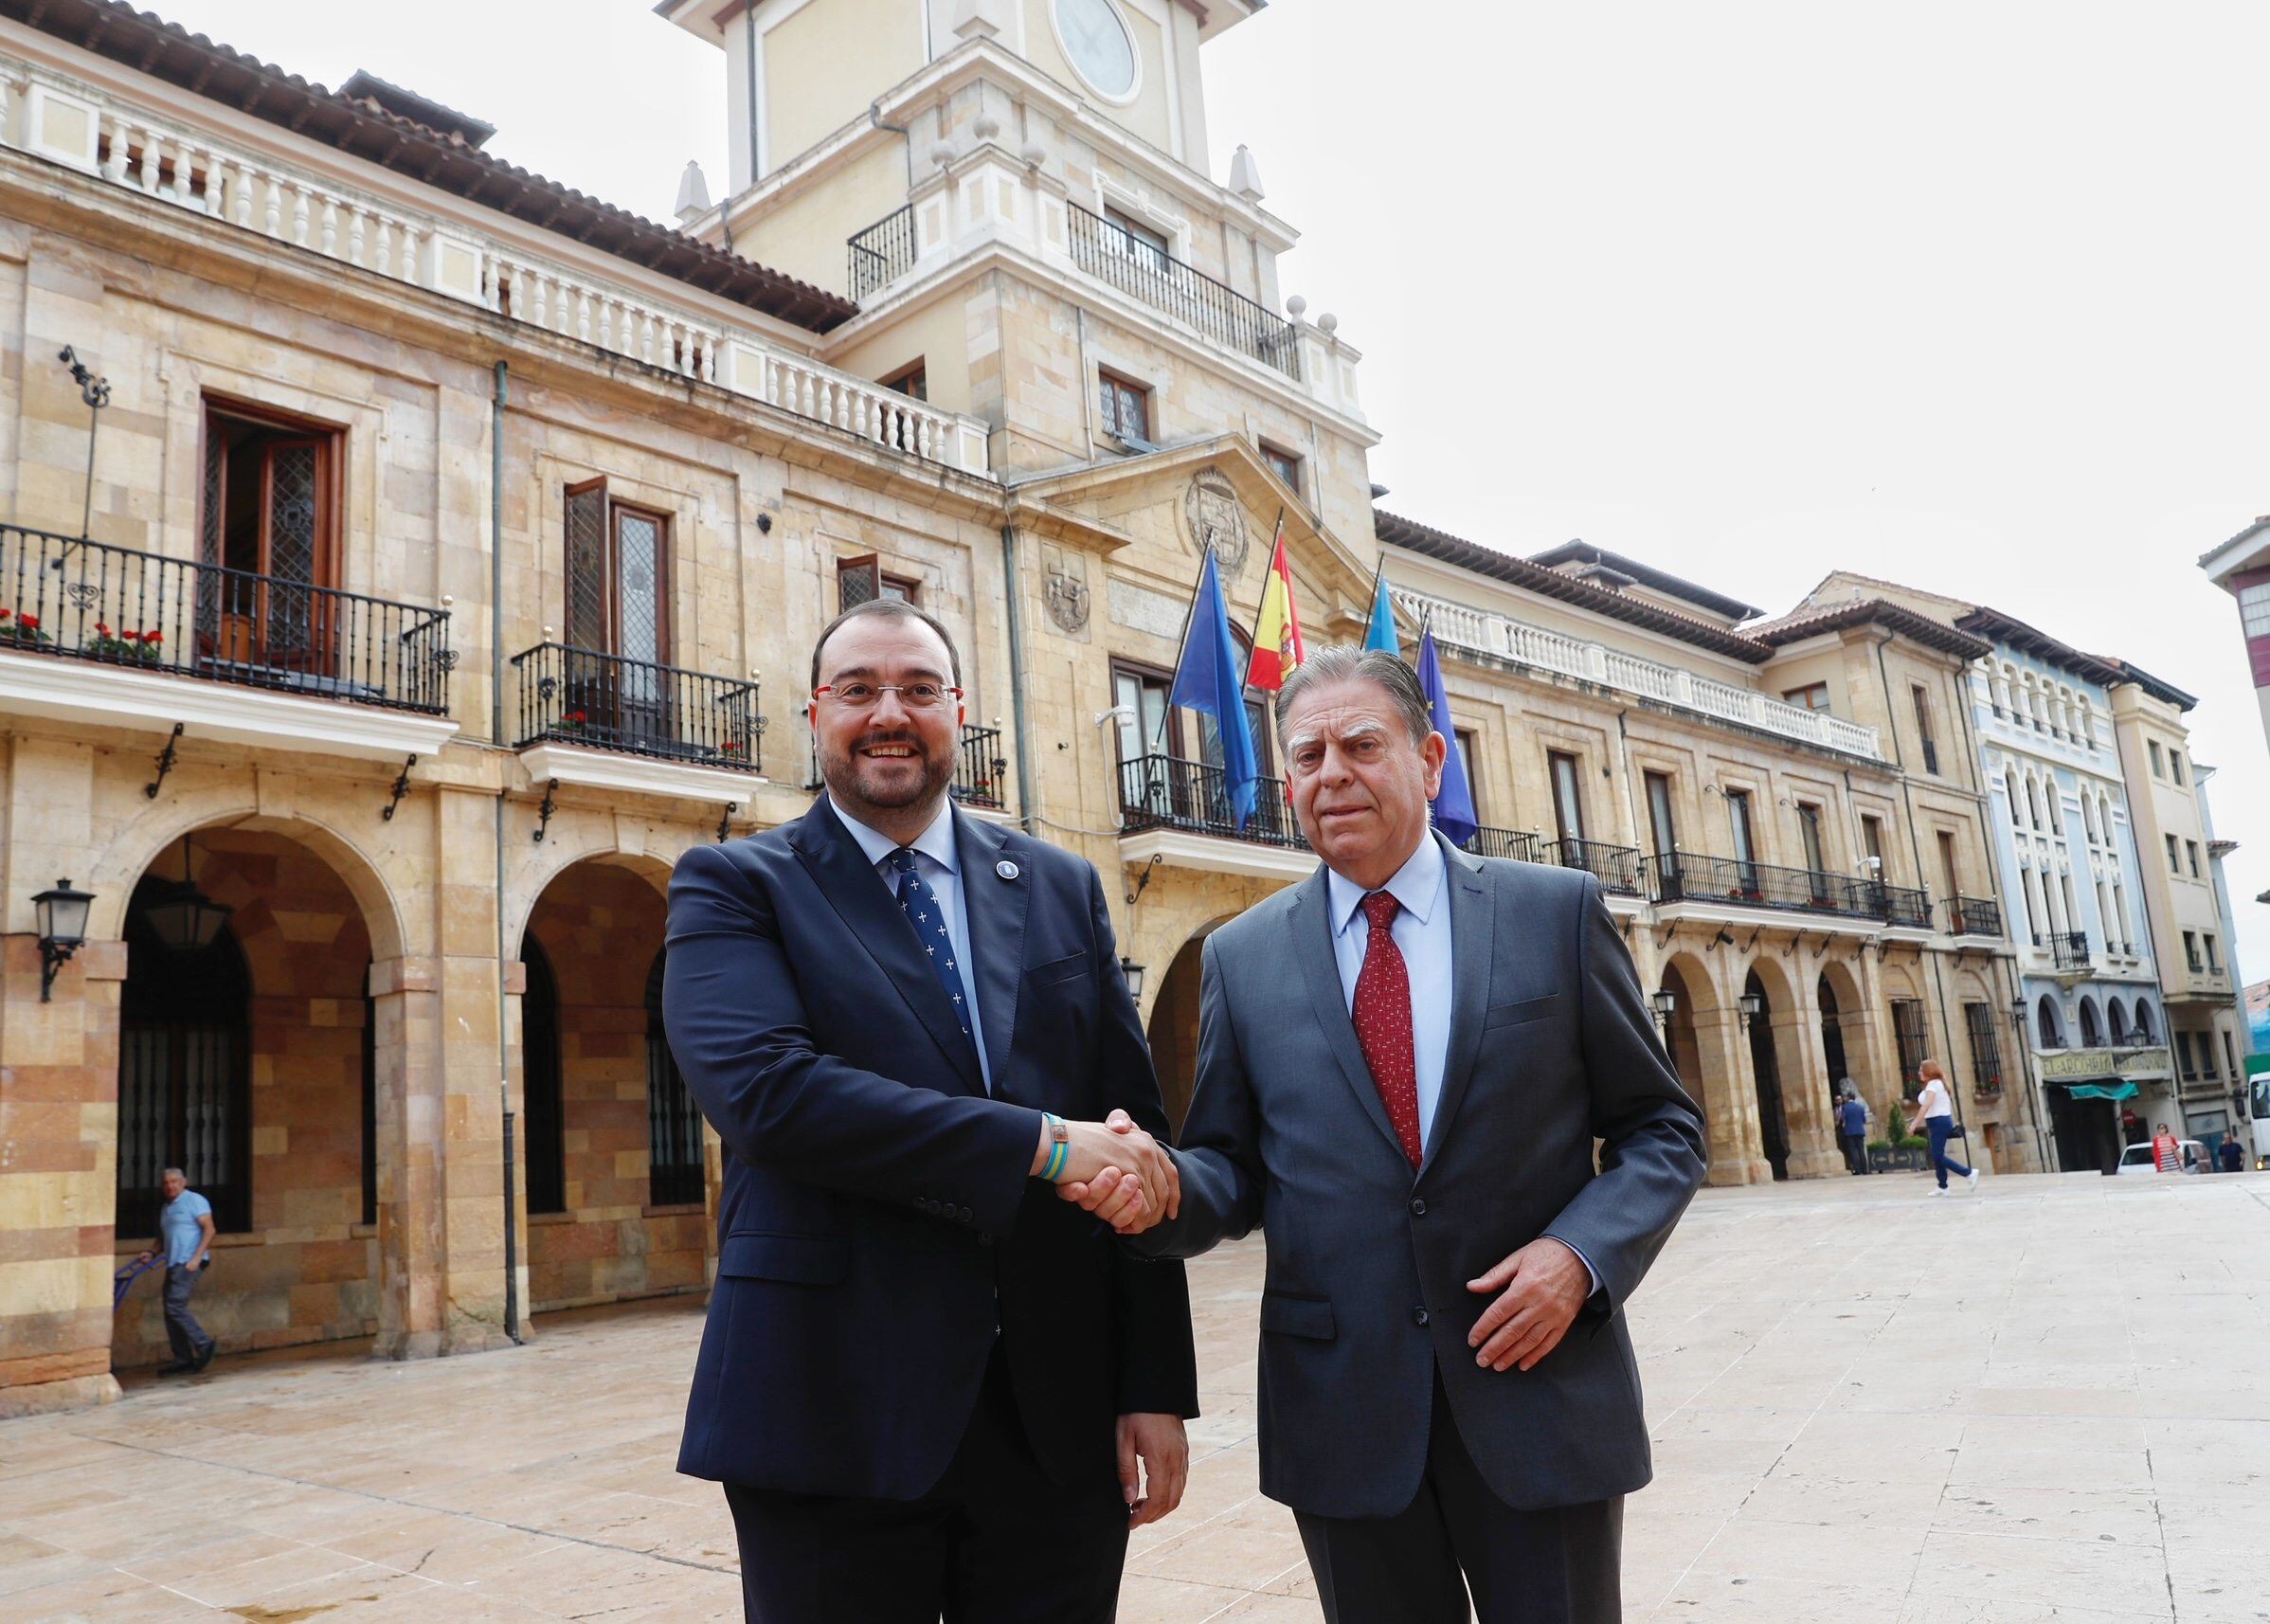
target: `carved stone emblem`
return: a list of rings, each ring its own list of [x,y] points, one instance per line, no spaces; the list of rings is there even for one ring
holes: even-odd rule
[[[1230,481],[1216,468],[1209,467],[1194,475],[1185,496],[1184,516],[1194,549],[1202,555],[1211,545],[1225,581],[1241,576],[1251,550],[1251,540],[1242,507]]]
[[[1090,613],[1090,594],[1085,579],[1085,561],[1078,555],[1052,547],[1044,547],[1044,602],[1051,621],[1066,634],[1076,634],[1087,626]]]

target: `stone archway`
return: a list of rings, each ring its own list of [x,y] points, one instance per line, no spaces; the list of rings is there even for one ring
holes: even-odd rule
[[[224,1353],[374,1334],[388,1317],[387,1282],[400,1276],[400,1228],[380,1223],[381,1183],[399,1169],[405,1146],[381,1100],[400,1101],[400,1043],[382,1040],[373,988],[374,937],[400,933],[389,903],[374,920],[363,898],[386,888],[367,868],[359,889],[333,861],[343,843],[281,820],[243,820],[188,831],[160,849],[117,902],[115,916],[128,957],[118,1001],[115,1245],[123,1258],[148,1245],[157,1208],[155,1171],[178,1164],[212,1204],[221,1237],[196,1294],[196,1312]],[[166,1345],[155,1296],[118,1318],[111,1351],[119,1368],[156,1362]],[[226,909],[202,945],[184,931],[192,896],[201,910]]]
[[[654,1020],[653,994],[663,944],[668,867],[658,857],[604,853],[576,858],[555,871],[530,905],[513,949],[516,973],[508,980],[506,1018],[513,1045],[528,1312],[702,1290],[706,1281],[711,1237],[704,1175],[696,1188],[676,1131],[688,1122],[691,1105]]]
[[[1201,958],[1204,941],[1227,917],[1208,922],[1189,937],[1177,951],[1153,998],[1146,1034],[1162,1101],[1170,1124],[1179,1136],[1195,1090],[1198,1042]]]
[[[1755,1096],[1747,1085],[1745,1064],[1739,1053],[1740,1031],[1735,1008],[1721,997],[1705,961],[1691,952],[1680,951],[1665,962],[1659,988],[1673,995],[1666,1044],[1683,1083],[1703,1110],[1710,1158],[1709,1182],[1715,1184],[1739,1184],[1768,1181],[1772,1174],[1764,1157]]]

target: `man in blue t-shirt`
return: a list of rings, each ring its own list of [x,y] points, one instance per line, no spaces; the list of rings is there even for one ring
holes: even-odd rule
[[[1847,1082],[1837,1112],[1840,1133],[1846,1152],[1849,1171],[1855,1175],[1865,1174],[1869,1169],[1866,1141],[1866,1107],[1857,1094],[1857,1090]]]
[[[189,1188],[184,1171],[171,1166],[162,1173],[161,1185],[166,1200],[160,1215],[160,1247],[167,1264],[163,1298],[168,1335],[174,1360],[157,1370],[160,1376],[203,1372],[214,1357],[216,1344],[192,1316],[188,1305],[199,1275],[208,1262],[208,1251],[216,1231],[208,1200]],[[146,1251],[141,1256],[146,1260],[156,1254]]]

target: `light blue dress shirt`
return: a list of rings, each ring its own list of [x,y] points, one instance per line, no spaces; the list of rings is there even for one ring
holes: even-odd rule
[[[964,890],[960,877],[958,843],[950,796],[928,828],[910,846],[924,882],[937,897],[949,936],[950,952],[966,996],[971,1029],[987,1094],[991,1093],[990,1067],[984,1041]],[[843,812],[830,798],[829,806],[856,840],[887,889],[895,896],[898,881],[888,863],[898,843]]]
[[[1400,905],[1390,930],[1408,969],[1414,1027],[1417,1108],[1422,1149],[1430,1146],[1446,1067],[1452,1011],[1452,932],[1446,886],[1446,865],[1440,845],[1430,834],[1383,888]],[[1360,906],[1366,892],[1333,870],[1327,872],[1337,965],[1346,1003],[1352,1012],[1357,983],[1367,949],[1371,926]]]

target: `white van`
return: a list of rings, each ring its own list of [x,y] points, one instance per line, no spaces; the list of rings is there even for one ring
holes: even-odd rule
[[[2156,1170],[2153,1144],[2148,1140],[2125,1147],[2117,1168],[2119,1175],[2151,1174]],[[2208,1152],[2199,1140],[2186,1139],[2177,1141],[2182,1160],[2182,1171],[2187,1174],[2199,1174],[2209,1166]]]

